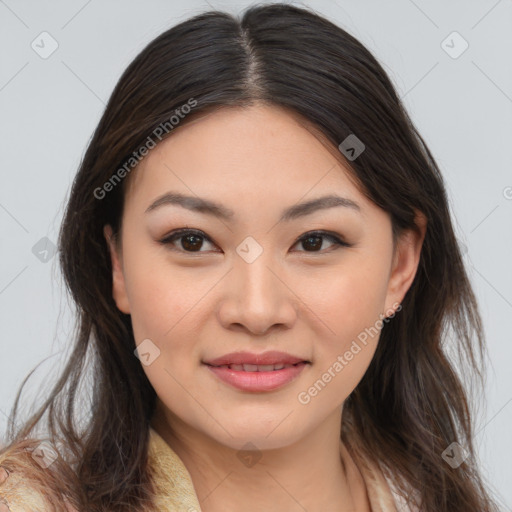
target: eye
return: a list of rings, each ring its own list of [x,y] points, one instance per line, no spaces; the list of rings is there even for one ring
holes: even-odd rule
[[[200,250],[205,239],[209,243],[213,243],[202,231],[183,228],[171,233],[159,242],[165,245],[174,245],[177,240],[181,240],[181,248],[171,248],[174,250],[185,252],[209,252]],[[304,252],[324,252],[325,248],[321,251],[323,244],[325,238],[336,248],[340,246],[347,247],[351,247],[351,245],[343,241],[339,236],[323,231],[313,231],[305,234],[296,241],[293,246],[301,243],[304,248],[308,247],[312,249]]]
[[[334,245],[334,249],[340,246],[346,247],[350,247],[351,245],[345,242],[338,236],[324,231],[314,231],[307,233],[297,240],[297,241],[294,245],[301,243],[304,248],[307,247],[313,248],[313,251],[305,251],[308,252],[323,252],[325,251],[314,250],[318,248],[322,248],[323,244],[323,238],[328,240]]]
[[[163,245],[173,245],[176,240],[181,240],[181,249],[173,249],[178,251],[183,250],[186,252],[207,252],[199,250],[202,245],[202,240],[207,240],[211,243],[210,239],[201,231],[183,228],[172,232],[171,234],[160,241]]]

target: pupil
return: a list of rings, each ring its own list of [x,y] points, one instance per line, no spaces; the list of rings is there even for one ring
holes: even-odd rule
[[[196,235],[192,234],[186,236],[182,238],[182,245],[184,249],[191,250],[193,251],[199,248],[200,248],[201,242],[201,237],[200,237]],[[187,242],[191,240],[196,240],[190,243]]]
[[[305,249],[306,247],[306,246],[311,240],[315,240],[317,241],[316,245],[315,243],[311,244],[315,247],[312,248],[320,248],[322,244],[321,241],[321,237],[319,236],[310,236],[303,241],[303,245]],[[319,245],[318,242],[318,241],[320,241]]]

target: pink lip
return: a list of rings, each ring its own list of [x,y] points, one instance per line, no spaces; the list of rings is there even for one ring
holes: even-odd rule
[[[222,381],[235,387],[247,391],[270,391],[280,387],[295,379],[309,362],[306,359],[278,351],[269,351],[258,354],[240,351],[242,352],[233,352],[203,363]],[[225,367],[224,365],[232,365],[238,365],[248,364],[255,365],[293,365],[279,370],[250,372],[237,370]]]
[[[292,366],[278,370],[268,371],[256,371],[254,372],[234,370],[227,367],[221,367],[206,365],[216,376],[224,382],[244,391],[250,391],[257,392],[274,390],[288,383],[297,377],[307,365],[309,363],[303,362],[299,362]],[[247,364],[257,364],[255,363],[246,363]],[[235,364],[244,364],[242,363],[232,363]],[[274,363],[265,363],[269,365]]]
[[[259,365],[282,364],[295,364],[303,362],[310,362],[303,358],[294,356],[283,352],[275,351],[270,351],[258,354],[247,352],[233,352],[209,361],[203,361],[210,366],[217,366],[233,364],[248,364]]]

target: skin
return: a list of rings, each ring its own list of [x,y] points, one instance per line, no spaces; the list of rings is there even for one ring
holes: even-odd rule
[[[150,365],[143,367],[159,398],[152,425],[178,454],[189,471],[204,512],[222,512],[226,510],[312,512],[370,510],[363,479],[352,458],[340,455],[340,430],[343,402],[359,383],[370,363],[380,336],[374,336],[322,390],[306,404],[298,402],[298,394],[308,390],[365,329],[393,313],[411,285],[416,272],[426,226],[424,218],[418,215],[419,234],[409,230],[402,234],[394,252],[389,215],[366,198],[356,186],[336,149],[330,148],[285,109],[258,104],[247,108],[224,108],[186,123],[151,151],[132,174],[126,192],[120,241],[113,240],[110,225],[103,230],[111,252],[113,271],[113,295],[119,310],[131,315],[136,343],[149,338],[161,353]],[[296,379],[271,392],[245,392],[221,382],[201,361],[239,350],[258,352],[277,349],[311,361]],[[217,201],[235,212],[233,220],[224,221],[171,204],[144,213],[154,200],[169,190]],[[360,206],[360,211],[344,207],[327,208],[289,222],[277,222],[283,210],[293,204],[332,193],[351,199]],[[197,251],[187,252],[179,238],[167,246],[158,242],[172,231],[184,227],[202,231],[207,238],[200,239]],[[311,230],[327,230],[337,234],[352,246],[338,246],[325,237],[310,245],[296,240]],[[250,264],[235,251],[248,235],[254,238],[264,251]],[[257,447],[258,462],[248,467],[236,456],[248,441]]]

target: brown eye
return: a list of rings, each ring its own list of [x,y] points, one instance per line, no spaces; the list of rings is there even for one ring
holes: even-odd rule
[[[180,252],[193,253],[210,252],[202,250],[205,241],[213,245],[213,242],[201,231],[182,228],[171,233],[159,242],[163,244],[171,246],[171,249]],[[335,248],[339,246],[350,247],[350,245],[342,240],[337,236],[323,231],[308,232],[295,242],[294,246],[301,244],[304,250],[300,252],[319,253],[326,252],[326,248],[322,249],[326,238]],[[178,246],[176,246],[178,241],[181,241]]]
[[[299,239],[295,245],[301,243],[303,248],[307,249],[306,252],[323,252],[321,249],[323,244],[323,240],[327,239],[336,246],[342,246],[349,247],[350,245],[346,243],[336,236],[322,231],[317,231],[308,233]]]
[[[187,250],[188,251],[195,251],[199,250],[202,245],[202,237],[195,234],[189,234],[191,235],[186,235],[181,237],[182,241],[181,243],[183,248]]]
[[[174,249],[176,250],[186,252],[208,252],[206,251],[200,251],[203,245],[205,240],[211,243],[208,237],[203,232],[189,229],[182,229],[172,233],[161,241],[162,244],[169,245],[174,245],[176,241],[181,240],[180,247]]]

